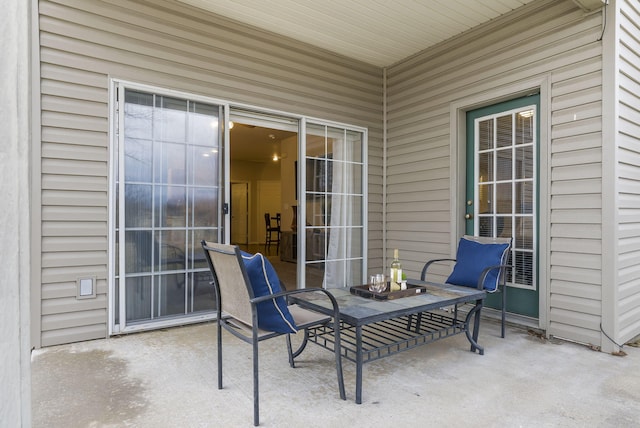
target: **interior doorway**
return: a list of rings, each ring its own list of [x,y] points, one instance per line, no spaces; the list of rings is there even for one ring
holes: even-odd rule
[[[283,248],[284,241],[280,235],[280,246],[277,252],[274,244],[265,252],[266,227],[265,212],[274,218],[279,212],[281,220],[281,233],[290,238],[296,226],[293,222],[294,206],[297,206],[296,183],[296,162],[298,158],[298,121],[286,118],[266,116],[248,112],[231,112],[230,117],[234,126],[229,130],[229,173],[231,189],[230,217],[231,221],[231,243],[250,253],[260,252],[265,254],[276,270],[281,281],[289,289],[297,288],[297,260],[282,255],[291,253],[291,248]],[[286,245],[295,245],[288,239]]]

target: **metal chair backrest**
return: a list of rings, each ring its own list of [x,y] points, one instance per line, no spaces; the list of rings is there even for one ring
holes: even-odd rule
[[[254,297],[252,289],[242,259],[240,252],[237,246],[205,242],[204,249],[209,266],[214,277],[213,279],[217,292],[219,309],[223,312],[249,326],[252,326],[252,310],[250,299]]]

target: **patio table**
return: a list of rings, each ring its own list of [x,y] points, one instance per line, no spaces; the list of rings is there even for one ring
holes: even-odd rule
[[[362,403],[362,386],[363,364],[451,336],[464,332],[471,345],[471,352],[478,351],[481,356],[484,352],[484,348],[478,344],[480,313],[486,293],[482,290],[446,284],[439,284],[409,279],[408,285],[419,285],[426,288],[425,292],[408,297],[382,301],[353,295],[348,288],[329,290],[338,302],[341,322],[341,355],[356,364],[356,403]],[[332,310],[324,299],[319,299],[314,293],[289,297],[293,302],[313,310],[332,315]],[[329,325],[308,333],[310,340],[333,352],[335,343],[332,329]],[[458,319],[457,305],[468,302],[475,303],[463,319]],[[440,310],[440,308],[455,306],[453,313]]]

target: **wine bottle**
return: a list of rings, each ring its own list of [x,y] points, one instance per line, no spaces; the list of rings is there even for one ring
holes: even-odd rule
[[[398,249],[394,249],[394,254],[393,259],[390,266],[390,284],[400,284],[402,280],[402,266],[399,260],[399,253]]]

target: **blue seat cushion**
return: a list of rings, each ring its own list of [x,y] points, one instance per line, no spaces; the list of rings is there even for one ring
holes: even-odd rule
[[[477,288],[481,273],[486,267],[502,265],[503,256],[506,261],[506,252],[510,246],[506,243],[481,243],[467,239],[461,238],[457,249],[456,262],[453,271],[446,281],[447,283]],[[499,269],[493,269],[486,276],[483,286],[486,291],[495,291],[498,285],[498,279]]]
[[[244,263],[255,297],[264,296],[278,293],[282,291],[279,279],[275,270],[267,258],[260,253],[252,254],[241,252]],[[284,297],[280,297],[275,299],[265,301],[257,304],[258,320],[258,327],[264,330],[282,333],[297,333],[297,327],[288,309],[286,301]]]

